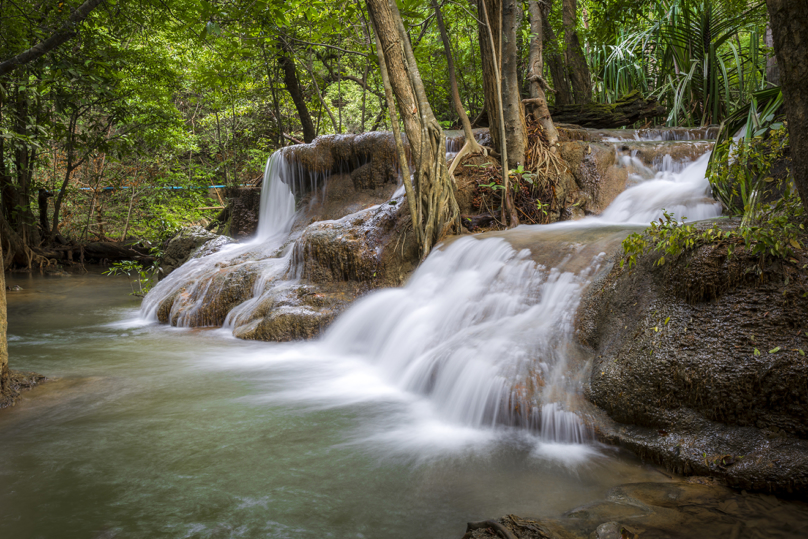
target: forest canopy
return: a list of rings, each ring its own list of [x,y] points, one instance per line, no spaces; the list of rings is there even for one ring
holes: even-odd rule
[[[157,246],[184,224],[212,219],[223,204],[228,188],[257,183],[268,155],[275,149],[323,135],[391,129],[391,122],[368,5],[357,1],[310,0],[305,2],[149,0],[135,2],[105,1],[0,0],[0,180],[3,186],[0,225],[12,254],[5,263],[30,264],[38,249],[69,242],[143,240]],[[434,118],[444,130],[463,128],[457,102],[473,127],[490,126],[495,150],[500,150],[497,111],[486,84],[492,84],[490,50],[484,18],[491,13],[491,27],[504,29],[500,53],[503,105],[524,99],[543,100],[550,111],[569,104],[614,103],[634,90],[664,107],[665,114],[652,119],[657,125],[688,126],[718,124],[752,100],[755,93],[779,84],[765,3],[742,0],[545,0],[528,2],[440,0],[406,0],[396,4]],[[513,124],[504,106],[506,125]]]

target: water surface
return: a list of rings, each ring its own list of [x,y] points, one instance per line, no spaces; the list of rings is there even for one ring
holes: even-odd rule
[[[239,341],[226,330],[179,329],[143,322],[126,279],[89,274],[66,277],[9,276],[9,285],[21,285],[25,290],[9,294],[10,358],[14,369],[37,371],[58,379],[28,393],[18,407],[0,412],[0,537],[179,537],[282,537],[449,538],[463,536],[465,522],[514,513],[526,516],[556,516],[579,505],[603,499],[609,487],[629,482],[669,480],[665,475],[610,447],[544,443],[533,434],[508,428],[471,428],[440,419],[429,400],[403,391],[359,358],[312,357],[312,347]]]

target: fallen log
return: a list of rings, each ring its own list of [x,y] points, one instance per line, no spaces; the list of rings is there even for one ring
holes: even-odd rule
[[[568,123],[590,128],[617,128],[631,125],[641,120],[668,115],[668,111],[654,99],[644,99],[637,89],[626,94],[614,103],[608,104],[593,103],[565,105],[551,108],[550,112],[554,123]]]
[[[141,262],[152,262],[157,259],[149,253],[149,249],[138,245],[115,242],[93,242],[84,244],[75,244],[38,248],[35,252],[48,259],[75,261],[84,260],[108,260],[112,261],[125,260],[135,260]]]

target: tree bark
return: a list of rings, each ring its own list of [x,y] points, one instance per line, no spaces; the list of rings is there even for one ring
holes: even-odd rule
[[[481,55],[484,108],[487,115],[490,135],[492,142],[492,146],[497,152],[502,153],[502,142],[499,130],[499,107],[498,98],[500,79],[498,75],[500,71],[499,63],[500,35],[498,30],[501,26],[501,0],[477,0],[478,18],[478,38]]]
[[[562,7],[562,19],[564,28],[566,52],[566,61],[569,75],[572,86],[575,104],[586,104],[592,102],[592,91],[590,71],[576,30],[577,22],[577,0],[563,0]]]
[[[391,88],[395,96],[409,142],[415,170],[415,199],[408,198],[408,205],[417,204],[416,219],[413,223],[413,228],[418,228],[417,237],[421,238],[420,249],[422,258],[453,228],[459,231],[459,211],[454,193],[454,186],[449,176],[445,158],[445,136],[429,104],[415,59],[395,1],[381,0],[366,0],[370,18],[374,25],[384,58],[384,66],[380,66],[387,71]]]
[[[523,15],[520,4],[515,0],[502,0],[502,55],[501,59],[502,71],[502,105],[506,129],[506,138],[508,149],[508,167],[514,169],[525,162],[525,155],[527,140],[524,110],[520,93],[520,86],[518,72],[519,56],[517,46],[517,33],[521,24]]]
[[[529,49],[529,60],[528,71],[529,89],[534,117],[541,125],[547,137],[549,147],[552,152],[557,152],[558,133],[548,108],[545,92],[546,82],[543,78],[543,39],[544,15],[538,0],[529,0],[528,7],[530,21],[531,37]]]
[[[0,63],[0,78],[20,66],[36,60],[75,36],[77,31],[78,26],[103,0],[86,0],[82,5],[78,7],[56,32],[44,41],[13,57]]]
[[[547,60],[549,67],[555,93],[555,105],[559,106],[573,103],[572,95],[564,61],[562,54],[558,50],[558,40],[551,25],[550,25],[548,16],[549,12],[549,7],[542,21],[544,42],[550,45],[550,51],[547,55]]]
[[[774,86],[780,86],[780,81],[779,68],[776,60],[776,56],[767,56],[767,61],[766,74],[767,82]],[[774,39],[771,27],[771,25],[767,25],[765,36],[765,46],[774,50]]]
[[[780,79],[787,119],[792,159],[794,163],[794,181],[804,206],[808,210],[808,83],[808,8],[808,4],[803,0],[767,0],[767,4],[774,41],[774,47],[779,68]]]
[[[469,147],[467,152],[474,153],[480,152],[482,149],[474,138],[471,124],[460,96],[456,77],[456,73],[449,39],[440,8],[436,0],[432,0],[432,6],[436,16],[436,20],[442,39],[446,56],[453,103],[462,125],[465,136],[466,143]]]
[[[50,230],[48,220],[48,199],[53,195],[43,187],[38,190],[39,224],[42,236],[45,237],[49,236]]]
[[[308,109],[299,83],[294,61],[288,54],[290,52],[288,44],[280,43],[281,50],[279,61],[284,72],[284,82],[287,89],[291,96],[297,110],[301,123],[305,142],[308,143],[313,141],[316,135],[315,128]]]

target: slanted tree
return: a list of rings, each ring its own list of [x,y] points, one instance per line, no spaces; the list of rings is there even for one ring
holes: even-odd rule
[[[477,142],[474,137],[470,122],[461,99],[457,82],[454,63],[448,33],[445,26],[440,6],[438,5],[437,0],[432,0],[432,5],[441,37],[444,46],[444,50],[447,60],[448,73],[450,81],[452,101],[462,125],[465,137],[465,141],[464,145],[455,157],[449,170],[450,176],[463,156],[469,153],[479,153],[484,150]]]
[[[281,40],[279,44],[280,51],[278,59],[284,73],[284,83],[293,101],[302,125],[304,140],[307,143],[312,142],[316,135],[314,124],[310,114],[300,85],[294,60],[292,56],[292,50],[289,44]]]
[[[429,104],[411,46],[395,1],[381,0],[365,0],[381,51],[380,68],[386,71],[386,75],[407,135],[414,168],[413,172],[414,184],[407,187],[413,228],[420,246],[421,256],[425,257],[436,243],[453,229],[459,229],[459,210],[455,197],[453,184],[449,176],[445,158],[445,135]],[[402,152],[402,142],[398,136],[399,156]]]
[[[804,206],[808,211],[808,83],[808,17],[808,4],[803,0],[767,0],[767,4],[774,41],[774,45],[787,119],[792,158],[794,162],[794,180]]]

